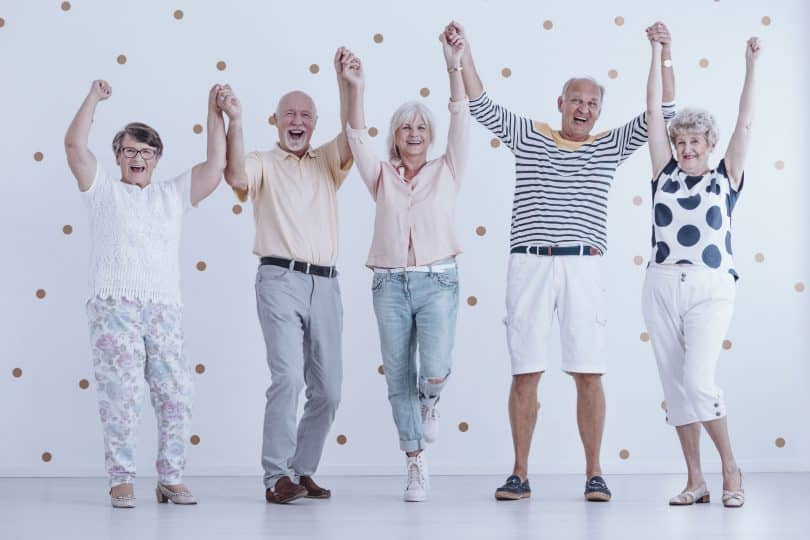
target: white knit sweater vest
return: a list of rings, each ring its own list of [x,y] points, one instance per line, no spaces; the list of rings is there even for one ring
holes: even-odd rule
[[[110,176],[99,163],[92,186],[82,195],[88,207],[92,242],[89,275],[89,297],[112,297],[181,305],[179,261],[179,247],[184,213],[191,208],[190,192],[191,170],[173,179],[150,184],[144,188],[125,183]]]

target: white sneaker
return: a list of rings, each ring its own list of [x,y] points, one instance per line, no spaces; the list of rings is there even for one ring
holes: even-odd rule
[[[414,457],[406,456],[407,482],[403,497],[404,501],[409,502],[421,502],[427,500],[427,492],[429,488],[429,478],[425,461],[421,453]]]
[[[422,430],[423,438],[427,443],[433,443],[438,439],[439,431],[439,420],[440,416],[438,408],[438,399],[428,401],[429,405],[424,402],[421,405]]]

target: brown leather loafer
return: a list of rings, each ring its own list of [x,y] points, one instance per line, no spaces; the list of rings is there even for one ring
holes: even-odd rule
[[[305,488],[307,492],[306,496],[307,498],[322,499],[327,499],[331,497],[331,490],[323,488],[316,484],[312,478],[308,476],[300,476],[300,485]]]
[[[267,488],[266,493],[266,499],[268,503],[285,504],[306,496],[308,492],[306,488],[293,482],[288,476],[282,476],[276,483],[273,489]]]

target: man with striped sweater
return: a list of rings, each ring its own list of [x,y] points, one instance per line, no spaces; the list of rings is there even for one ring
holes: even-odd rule
[[[600,115],[605,89],[591,78],[579,77],[567,80],[557,101],[562,127],[557,131],[548,124],[515,114],[490,100],[475,69],[468,37],[459,23],[451,22],[444,31],[449,43],[461,35],[468,43],[461,67],[472,116],[495,135],[514,153],[516,182],[512,213],[507,292],[507,336],[513,377],[509,400],[509,412],[515,455],[513,473],[494,495],[501,501],[529,498],[528,457],[537,415],[537,387],[546,366],[552,319],[556,313],[561,331],[562,369],[573,377],[577,391],[577,420],[586,458],[585,499],[592,501],[610,501],[611,493],[603,479],[599,458],[605,418],[605,401],[601,378],[606,369],[604,344],[606,320],[601,256],[607,251],[607,211],[608,195],[616,168],[647,141],[647,120],[644,112],[618,128],[592,135],[591,131]],[[674,86],[668,29],[660,22],[647,29],[664,45],[662,52],[665,118],[674,117]]]

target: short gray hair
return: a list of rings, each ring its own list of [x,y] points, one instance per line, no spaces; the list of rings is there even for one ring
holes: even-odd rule
[[[435,130],[435,124],[433,116],[430,110],[424,105],[415,101],[403,103],[394,113],[391,119],[388,137],[389,158],[391,162],[397,164],[401,162],[399,152],[396,146],[396,131],[403,125],[415,117],[420,117],[427,125],[430,143],[432,146]]]
[[[715,146],[719,138],[719,130],[714,116],[708,110],[697,108],[684,108],[679,111],[670,123],[669,130],[670,141],[674,144],[678,135],[682,135],[688,133],[694,133],[704,136],[707,142],[711,146]]]
[[[115,156],[118,156],[123,139],[127,135],[139,142],[154,148],[158,157],[162,156],[164,147],[161,139],[156,130],[146,124],[138,122],[133,122],[128,124],[114,136],[112,146]]]
[[[604,99],[605,91],[605,87],[599,83],[596,79],[590,76],[579,76],[577,77],[573,77],[567,80],[564,84],[562,90],[561,96],[565,98],[570,85],[576,81],[581,80],[586,80],[591,82],[599,88],[600,94],[600,108]]]

